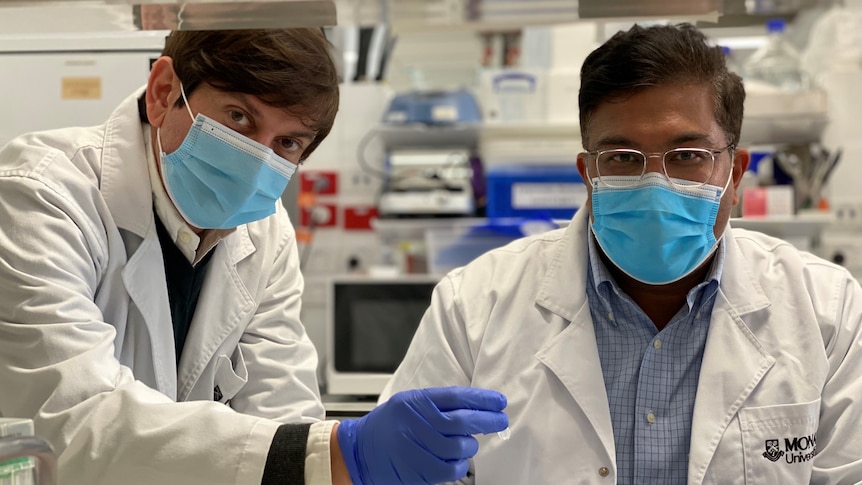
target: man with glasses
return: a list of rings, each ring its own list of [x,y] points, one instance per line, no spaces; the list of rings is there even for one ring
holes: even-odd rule
[[[722,53],[691,25],[638,27],[616,34],[587,58],[582,68],[579,102],[583,151],[576,160],[590,196],[567,228],[520,240],[490,252],[441,279],[406,357],[380,400],[401,389],[458,383],[497,390],[508,396],[511,439],[483,438],[466,483],[613,483],[628,484],[859,483],[862,476],[862,288],[845,270],[766,235],[732,228],[728,218],[750,154],[738,147],[745,95],[741,78],[727,70]]]

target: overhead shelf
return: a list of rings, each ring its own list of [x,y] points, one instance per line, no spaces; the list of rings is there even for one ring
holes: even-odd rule
[[[4,22],[17,21],[15,33],[107,32],[145,30],[230,30],[235,29],[316,27],[336,25],[337,21],[335,0],[260,0],[256,1],[238,0],[199,0],[192,2],[164,0],[72,0],[0,0],[0,17]],[[70,15],[74,18],[82,17],[88,19],[85,23],[69,21]]]

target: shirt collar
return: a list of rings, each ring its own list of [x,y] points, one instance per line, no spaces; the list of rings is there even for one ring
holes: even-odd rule
[[[157,215],[175,244],[190,263],[195,265],[210,251],[214,248],[219,241],[234,231],[236,229],[216,230],[205,230],[199,235],[194,232],[190,226],[182,217],[177,210],[166,191],[156,165],[158,163],[155,157],[151,135],[152,127],[148,124],[143,124],[144,138],[147,155],[147,162],[155,209]]]

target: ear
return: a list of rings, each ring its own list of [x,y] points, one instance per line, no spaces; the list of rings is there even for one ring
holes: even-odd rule
[[[147,117],[151,126],[156,127],[161,127],[165,117],[175,100],[176,96],[171,94],[178,89],[179,81],[174,71],[171,58],[166,56],[162,56],[153,63],[147,84],[145,102],[146,100]]]
[[[732,168],[733,196],[733,200],[732,202],[734,206],[738,204],[740,195],[738,192],[738,188],[742,178],[750,163],[750,152],[746,149],[737,148],[734,152],[734,156]]]
[[[587,172],[586,161],[586,154],[582,152],[577,155],[577,168],[580,175],[585,185],[590,186],[591,182]]]
[[[583,182],[587,190],[587,198],[584,204],[579,210],[587,210],[590,214],[591,221],[592,219],[592,181],[591,181],[587,165],[587,154],[582,152],[577,155],[577,168]]]

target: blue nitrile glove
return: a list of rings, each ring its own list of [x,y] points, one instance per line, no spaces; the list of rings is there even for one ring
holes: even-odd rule
[[[506,397],[495,391],[466,387],[448,387],[423,389],[399,392],[361,419],[342,421],[336,431],[344,460],[354,485],[393,484],[432,484],[460,479],[466,475],[469,465],[467,460],[478,452],[478,442],[471,434],[499,432],[508,427],[508,417],[501,411],[506,405]]]

